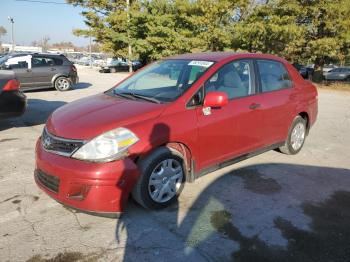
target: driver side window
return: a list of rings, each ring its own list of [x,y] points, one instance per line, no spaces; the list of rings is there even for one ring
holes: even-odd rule
[[[248,96],[254,94],[253,81],[253,63],[249,60],[238,60],[225,65],[221,68],[208,80],[206,82],[204,86],[206,93],[211,92],[225,92],[230,100],[231,99]]]
[[[25,58],[21,59],[21,57],[16,57],[14,58],[10,58],[6,63],[9,69],[28,69],[28,63]]]

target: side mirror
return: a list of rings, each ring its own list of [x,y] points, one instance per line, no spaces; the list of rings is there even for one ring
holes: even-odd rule
[[[228,104],[228,97],[226,93],[224,92],[208,92],[205,97],[204,100],[204,104],[203,102],[204,107],[208,107],[213,108],[222,107]]]

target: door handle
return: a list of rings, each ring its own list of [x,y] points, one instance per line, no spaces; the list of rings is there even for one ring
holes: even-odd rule
[[[51,71],[55,71],[57,69],[55,68],[51,68]]]
[[[258,108],[260,108],[261,105],[257,103],[253,103],[248,107],[253,110],[254,110]]]

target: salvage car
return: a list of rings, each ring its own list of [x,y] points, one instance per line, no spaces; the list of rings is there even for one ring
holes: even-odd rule
[[[7,56],[0,58],[0,68],[4,70],[10,70],[14,72],[16,77],[21,83],[21,90],[30,90],[48,88],[54,88],[59,91],[66,91],[71,89],[72,85],[78,83],[78,76],[76,67],[63,55],[55,54],[31,53],[16,53],[12,54],[8,54]]]
[[[324,79],[328,81],[350,81],[350,68],[348,67],[341,67],[330,70],[326,73],[324,73]]]
[[[26,106],[26,97],[20,90],[20,85],[19,81],[15,77],[14,72],[4,70],[0,70],[0,119],[12,117],[16,117],[21,115],[25,112]]]
[[[81,99],[59,108],[50,116],[36,145],[36,168],[33,175],[38,186],[50,196],[66,206],[94,214],[119,215],[124,209],[130,194],[142,206],[149,209],[161,209],[175,202],[185,183],[193,182],[204,174],[270,150],[277,149],[286,154],[297,154],[302,148],[312,126],[316,120],[318,109],[318,97],[316,88],[312,83],[303,79],[295,68],[284,59],[271,55],[215,52],[213,53],[185,54],[164,59],[154,63],[135,73],[104,93]]]
[[[98,71],[101,73],[109,73],[124,72],[128,72],[129,70],[129,65],[127,62],[115,59],[112,59],[110,62],[103,66],[100,67],[102,68]],[[136,60],[134,61],[132,61],[132,69],[133,71],[137,71],[139,69],[143,66],[141,62]]]

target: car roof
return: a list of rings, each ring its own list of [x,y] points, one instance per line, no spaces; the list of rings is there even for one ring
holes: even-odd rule
[[[188,53],[169,57],[165,58],[166,60],[170,59],[187,60],[199,60],[210,61],[219,62],[228,58],[236,58],[234,57],[241,58],[239,57],[254,58],[269,59],[286,62],[285,60],[277,56],[273,55],[266,54],[250,53],[246,53],[224,52],[203,52],[201,53]]]

